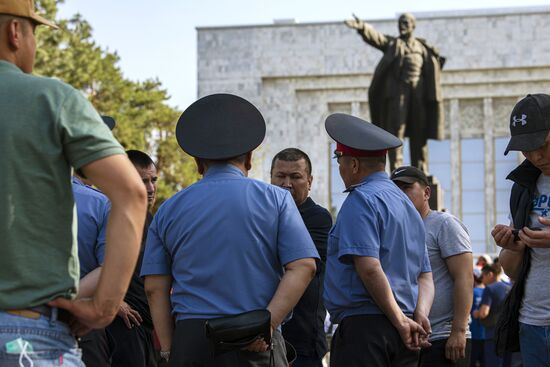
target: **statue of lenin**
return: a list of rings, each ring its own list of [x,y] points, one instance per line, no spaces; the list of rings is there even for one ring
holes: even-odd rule
[[[411,157],[411,164],[428,174],[428,162],[427,139],[443,139],[443,103],[440,84],[440,74],[445,60],[434,47],[427,44],[425,40],[413,37],[416,21],[412,14],[402,14],[398,20],[399,37],[394,37],[380,33],[369,24],[355,17],[344,22],[348,27],[356,29],[366,43],[382,51],[384,55],[376,67],[368,93],[369,104],[372,122],[400,138],[409,137]],[[390,167],[391,171],[403,164],[402,147],[389,151]]]

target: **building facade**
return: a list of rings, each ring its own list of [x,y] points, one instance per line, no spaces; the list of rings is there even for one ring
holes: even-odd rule
[[[450,12],[416,13],[417,23],[415,34],[436,46],[447,59],[441,78],[445,109],[445,141],[429,141],[430,159],[429,170],[439,181],[444,191],[444,208],[463,220],[470,232],[475,252],[496,252],[489,232],[495,224],[508,222],[508,197],[511,184],[504,178],[521,159],[514,151],[505,157],[503,153],[508,140],[509,115],[515,103],[528,93],[550,93],[550,7],[519,8]],[[349,113],[369,120],[367,92],[374,69],[381,57],[381,52],[365,44],[356,32],[346,27],[342,22],[299,24],[283,24],[198,28],[198,96],[224,92],[241,95],[257,105],[267,120],[267,137],[255,155],[253,176],[268,181],[271,159],[276,152],[287,147],[299,147],[312,157],[314,182],[311,196],[318,202],[337,211],[345,196],[335,161],[331,160],[334,144],[324,131],[324,120],[329,114],[337,112]],[[398,35],[396,19],[368,20],[377,30],[390,35]],[[405,156],[409,159],[405,142]]]

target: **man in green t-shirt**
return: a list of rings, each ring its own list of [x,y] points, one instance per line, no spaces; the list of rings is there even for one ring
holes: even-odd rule
[[[113,319],[124,296],[137,259],[146,211],[146,193],[140,178],[121,147],[82,93],[59,81],[32,75],[36,45],[34,30],[39,23],[56,28],[54,24],[36,14],[31,0],[0,0],[0,157],[0,247],[0,349],[0,365],[9,360],[57,361],[67,366],[82,366],[74,338],[65,321],[71,317],[72,332],[79,334],[90,328],[104,327]],[[108,222],[106,256],[98,286],[92,297],[75,299],[78,291],[79,268],[77,254],[74,207],[71,186],[71,171],[78,168],[110,199],[112,207]],[[59,308],[67,310],[71,314],[58,312]]]

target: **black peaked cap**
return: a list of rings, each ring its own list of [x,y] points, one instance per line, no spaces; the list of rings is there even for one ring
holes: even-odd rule
[[[264,119],[260,112],[253,104],[238,96],[229,94],[213,94],[202,98],[190,105],[181,115],[176,126],[176,137],[179,145],[185,152],[194,157],[206,159],[219,160],[232,158],[250,152],[260,145],[265,136],[266,128]]]
[[[395,136],[371,123],[351,115],[340,113],[336,113],[328,116],[325,122],[325,127],[328,134],[332,138],[337,142],[352,148],[367,151],[376,151],[396,148],[402,145],[402,141]]]
[[[108,126],[110,130],[113,130],[116,125],[116,123],[113,117],[105,115],[102,115],[101,117],[104,123]]]

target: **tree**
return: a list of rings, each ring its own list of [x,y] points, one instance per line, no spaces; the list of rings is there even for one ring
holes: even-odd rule
[[[199,177],[192,158],[180,150],[175,138],[175,125],[180,112],[166,104],[169,97],[158,79],[147,79],[143,81],[133,81],[125,78],[118,65],[119,57],[115,52],[110,52],[94,43],[92,26],[77,13],[69,19],[57,19],[58,6],[64,0],[38,0],[36,4],[41,14],[45,14],[49,19],[55,19],[61,30],[53,31],[39,27],[37,33],[37,55],[34,69],[36,74],[58,78],[80,90],[85,94],[99,112],[114,117],[118,124],[112,133],[126,149],[137,149],[149,153],[157,162],[159,181],[157,205],[183,188],[196,181]]]

